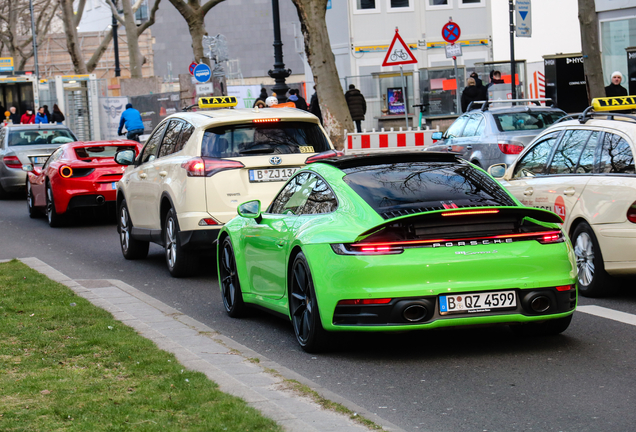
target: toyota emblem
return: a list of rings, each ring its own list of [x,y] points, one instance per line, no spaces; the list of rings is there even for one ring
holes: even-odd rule
[[[277,156],[274,156],[269,159],[270,164],[275,165],[279,165],[283,162],[282,161],[281,157]]]

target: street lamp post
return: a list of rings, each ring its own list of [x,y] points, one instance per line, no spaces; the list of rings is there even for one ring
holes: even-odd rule
[[[34,1],[30,0],[31,27],[32,33],[33,52],[34,56],[34,61],[36,81],[36,86],[39,82],[39,69],[38,64],[37,41],[37,37],[35,29],[33,2]]]
[[[289,89],[284,80],[291,75],[291,69],[285,69],[285,66],[283,62],[283,54],[280,27],[279,4],[278,0],[272,0],[274,32],[274,56],[275,58],[274,69],[268,71],[268,75],[275,79],[275,84],[272,90],[276,93],[279,103],[284,103],[287,99],[287,92]]]
[[[115,62],[115,77],[120,77],[121,73],[119,58],[119,54],[118,39],[117,35],[118,33],[118,22],[115,16],[115,12],[113,10],[112,19],[112,33]],[[117,0],[112,0],[115,10],[117,9]]]

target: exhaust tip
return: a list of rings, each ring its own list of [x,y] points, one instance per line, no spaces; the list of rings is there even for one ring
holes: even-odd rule
[[[409,306],[405,308],[402,314],[405,320],[412,322],[417,322],[423,320],[426,316],[428,312],[427,308],[422,305],[418,304],[414,304]]]
[[[530,307],[534,312],[541,313],[546,312],[550,308],[551,304],[550,299],[545,296],[541,295],[537,296],[530,301]]]
[[[96,198],[96,203],[99,205],[101,205],[105,203],[105,199],[104,196],[100,195],[99,194]]]

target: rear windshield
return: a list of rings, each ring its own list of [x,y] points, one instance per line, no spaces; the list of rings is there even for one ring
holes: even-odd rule
[[[368,204],[381,216],[386,219],[419,212],[439,210],[450,208],[491,206],[516,206],[515,202],[493,179],[483,172],[467,164],[440,162],[416,162],[357,167],[342,170],[346,173],[344,181]]]
[[[274,123],[239,125],[231,125],[213,128],[205,131],[202,143],[202,156],[218,158],[240,157],[252,155],[275,154],[308,153],[317,153],[330,150],[329,144],[324,134],[318,125],[305,122],[278,122]]]
[[[554,123],[560,118],[566,114],[564,112],[544,111],[532,111],[530,112],[504,113],[500,114],[493,114],[497,124],[499,131],[504,132],[515,131],[538,130],[543,129]]]
[[[13,130],[9,129],[9,133],[8,142],[9,146],[33,145],[50,144],[62,144],[77,141],[70,131],[62,129],[43,129],[21,130]]]
[[[79,159],[94,158],[114,158],[115,154],[119,151],[126,150],[136,150],[136,147],[132,146],[94,146],[92,147],[85,147],[75,148],[75,153]]]

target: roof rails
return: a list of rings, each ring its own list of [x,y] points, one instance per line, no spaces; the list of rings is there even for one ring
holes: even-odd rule
[[[636,121],[636,115],[632,114],[628,114],[617,112],[598,112],[594,111],[594,107],[592,106],[586,108],[585,111],[578,116],[578,120],[581,124],[585,124],[589,120],[593,118],[605,118],[608,120],[626,121],[628,119],[632,121]],[[573,115],[569,117],[574,118]],[[614,117],[617,116],[618,118]]]
[[[510,104],[511,103],[515,104],[519,102],[529,102],[533,103],[538,106],[541,106],[540,102],[545,102],[552,101],[552,99],[546,98],[536,98],[534,99],[517,99],[495,100],[491,100],[471,101],[467,108],[467,112],[470,111],[473,104],[482,104],[481,111],[487,111],[491,104],[502,103]]]

